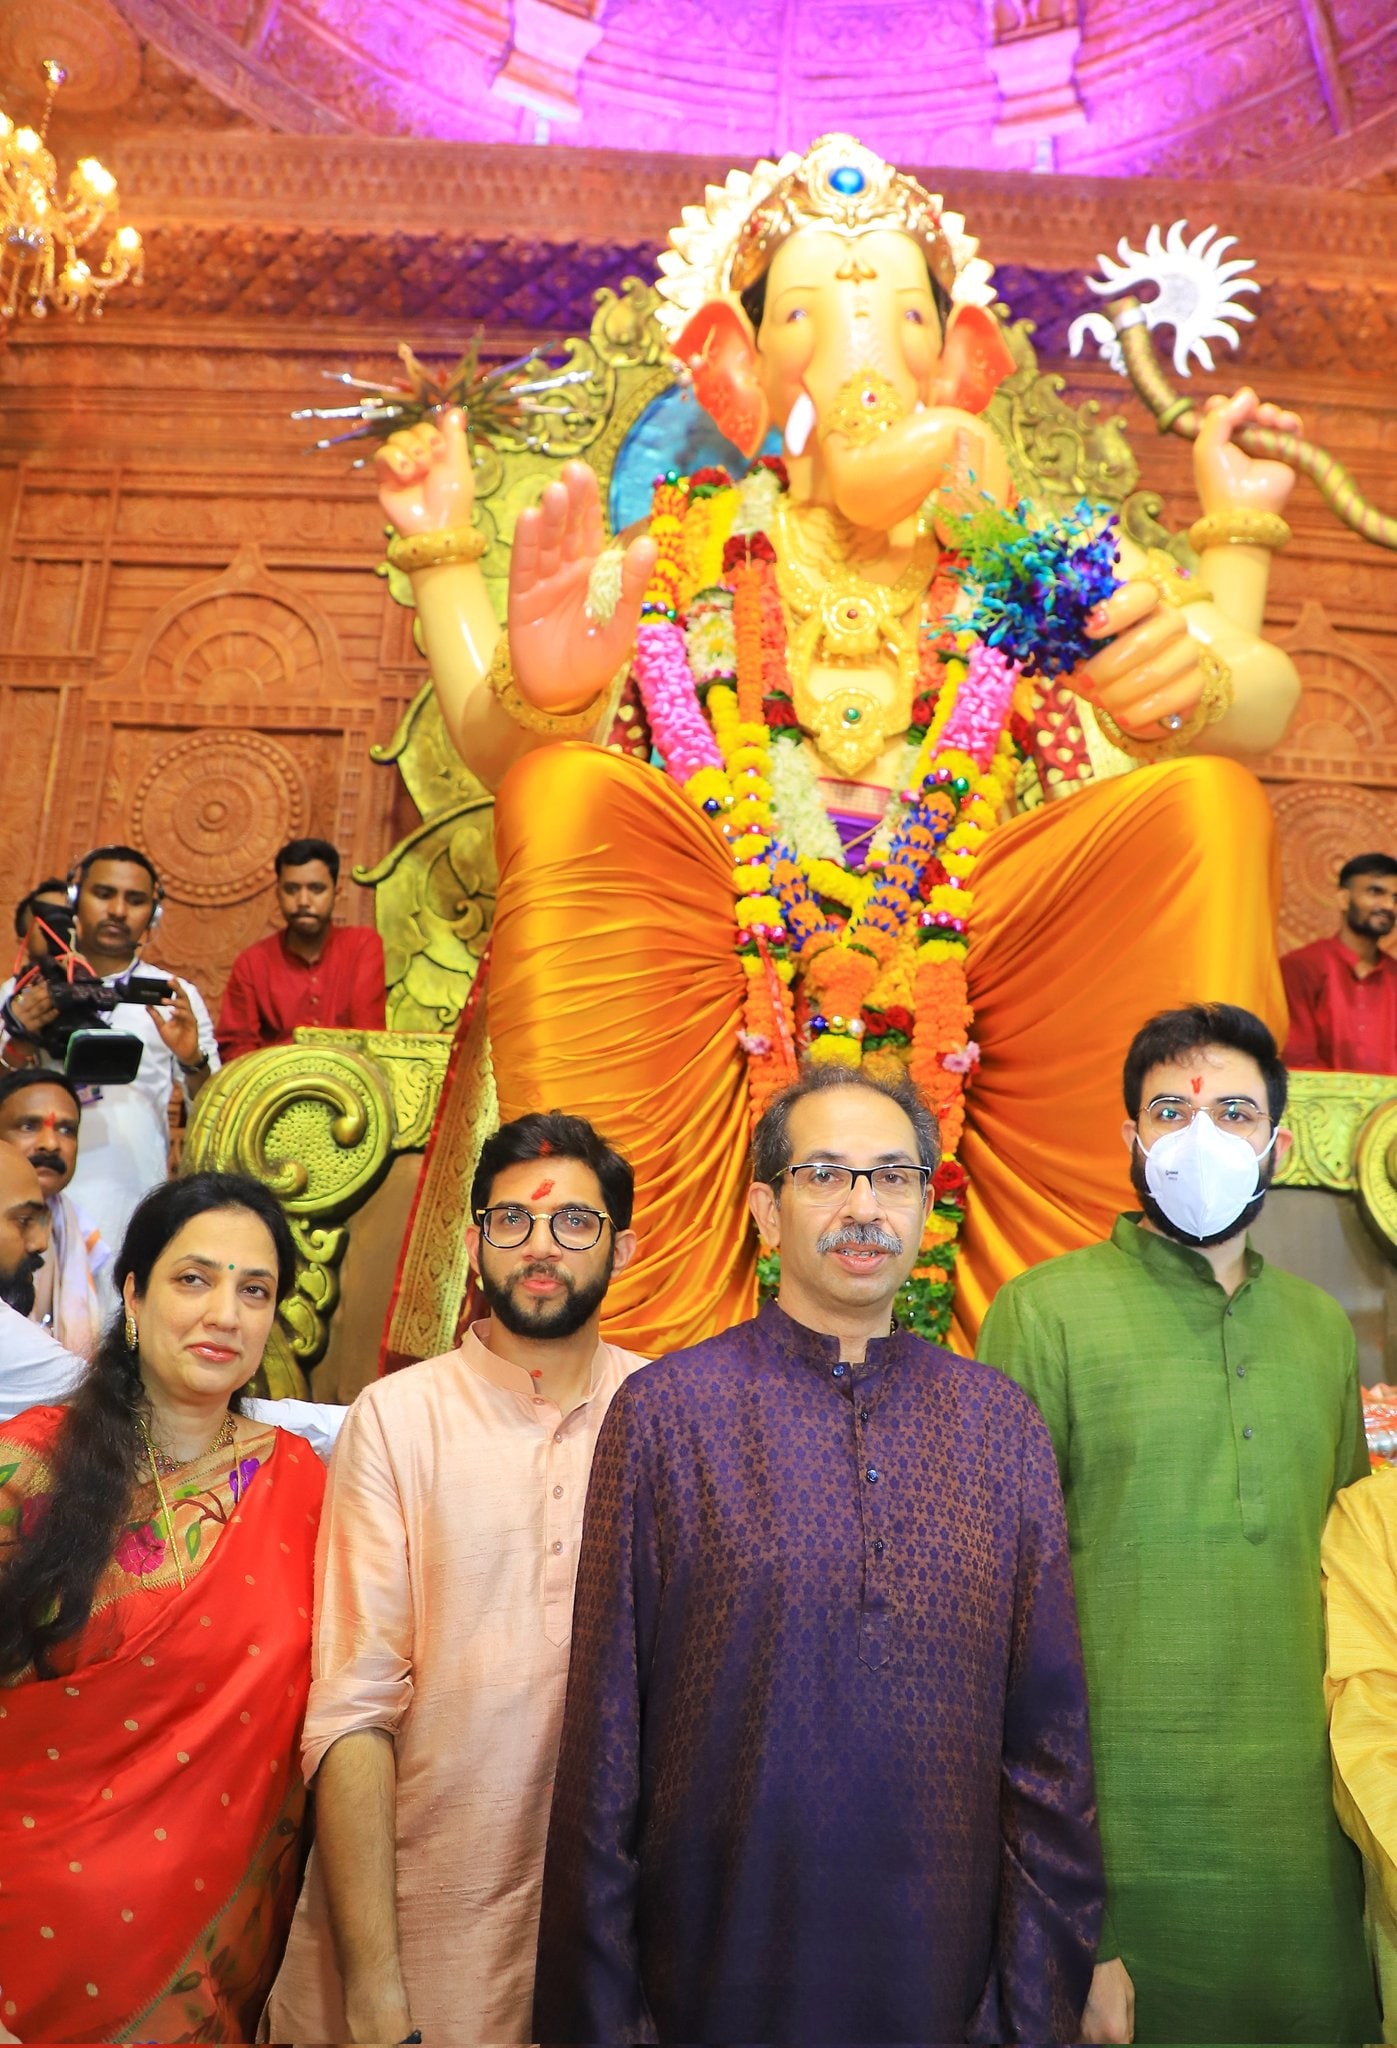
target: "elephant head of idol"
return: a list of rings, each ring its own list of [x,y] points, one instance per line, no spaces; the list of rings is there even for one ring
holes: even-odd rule
[[[730,175],[725,187],[710,187],[704,207],[690,207],[660,261],[661,318],[700,401],[726,436],[750,456],[774,426],[781,431],[795,499],[832,506],[856,526],[888,532],[946,483],[967,452],[1003,467],[995,438],[974,421],[1014,365],[991,305],[990,268],[941,201],[848,136],[822,137],[807,154]]]

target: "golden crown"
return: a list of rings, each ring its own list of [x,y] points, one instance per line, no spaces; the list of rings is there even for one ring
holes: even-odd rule
[[[791,152],[775,163],[763,159],[750,173],[732,171],[723,186],[709,186],[702,206],[688,206],[659,261],[657,319],[672,340],[703,303],[727,291],[741,291],[762,275],[779,245],[799,228],[818,226],[851,238],[883,228],[906,233],[924,248],[930,273],[956,302],[990,305],[994,298],[991,266],[976,254],[978,243],[965,233],[963,217],[943,210],[942,200],[848,135],[832,134],[819,138],[803,156]]]

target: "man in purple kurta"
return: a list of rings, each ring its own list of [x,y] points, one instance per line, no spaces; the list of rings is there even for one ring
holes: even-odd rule
[[[757,1134],[752,1204],[765,1241],[782,1252],[781,1294],[749,1324],[653,1365],[619,1389],[596,1449],[581,1550],[567,1704],[546,1859],[534,2025],[541,2042],[1075,2042],[1093,1963],[1103,1889],[1081,1661],[1061,1500],[1051,1442],[1033,1404],[1006,1378],[895,1329],[891,1312],[919,1246],[936,1143],[934,1122],[914,1091],[817,1068],[769,1108]]]

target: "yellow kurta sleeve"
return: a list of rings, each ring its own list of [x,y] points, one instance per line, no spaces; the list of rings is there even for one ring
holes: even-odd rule
[[[1328,1651],[1326,1685],[1333,1764],[1335,1807],[1342,1825],[1365,1858],[1370,1924],[1382,1994],[1385,2041],[1392,2042],[1397,2021],[1397,1471],[1385,1467],[1339,1492],[1330,1513],[1322,1545]]]

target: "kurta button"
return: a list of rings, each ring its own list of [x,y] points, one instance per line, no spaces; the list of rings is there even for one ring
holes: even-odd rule
[[[1253,1429],[1249,1426],[1243,1429],[1242,1434],[1245,1439],[1251,1439],[1253,1435]]]
[[[552,1547],[554,1554],[561,1554],[564,1548],[562,1541],[555,1541]]]
[[[560,1430],[554,1434],[553,1440],[554,1444],[561,1445],[563,1441],[563,1435]]]
[[[866,1479],[869,1484],[876,1483],[879,1477],[878,1471],[876,1467],[870,1466],[866,1470]]]
[[[1242,1378],[1246,1376],[1246,1367],[1239,1365],[1236,1369],[1236,1375],[1238,1378]]]
[[[866,1407],[862,1407],[859,1412],[859,1417],[860,1423],[866,1425],[870,1419],[870,1410]]]
[[[882,1556],[885,1549],[885,1544],[882,1538],[874,1539],[873,1548],[875,1556]]]
[[[560,1499],[563,1494],[563,1487],[560,1485],[555,1485],[553,1489],[553,1498]]]
[[[839,1362],[834,1365],[832,1369],[832,1375],[837,1379],[843,1378],[847,1375],[848,1369],[847,1363]]]

